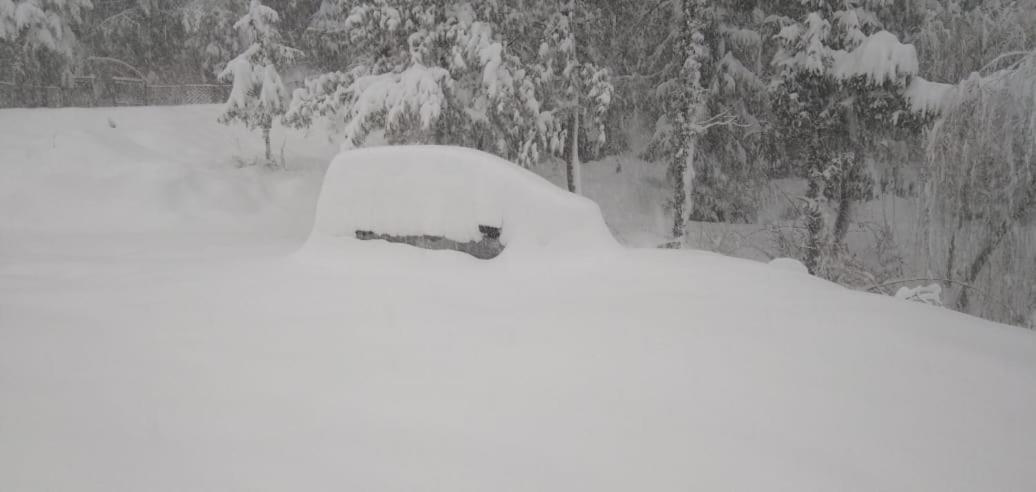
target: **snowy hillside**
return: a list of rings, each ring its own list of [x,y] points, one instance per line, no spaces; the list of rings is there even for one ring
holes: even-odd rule
[[[369,241],[361,248],[297,252],[313,230],[315,215],[359,182],[323,180],[337,146],[322,136],[273,131],[274,154],[283,146],[287,172],[240,165],[237,157],[263,153],[258,135],[216,124],[219,107],[0,111],[0,490],[155,491],[212,490],[674,491],[697,490],[1031,490],[1036,482],[1036,335],[914,302],[854,292],[795,271],[784,262],[768,265],[701,252],[601,247],[575,262],[497,261]],[[601,203],[608,225],[634,223],[620,213],[653,213],[650,205]],[[521,190],[546,183],[509,168],[496,184]],[[607,194],[607,170],[590,168],[586,187],[590,197]],[[350,179],[389,179],[368,167]],[[458,164],[461,177],[482,171]]]

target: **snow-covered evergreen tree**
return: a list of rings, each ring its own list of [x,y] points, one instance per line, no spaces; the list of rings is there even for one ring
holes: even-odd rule
[[[764,134],[768,129],[765,122],[771,120],[768,109],[769,100],[764,79],[766,75],[765,48],[760,31],[764,17],[761,11],[750,4],[734,0],[709,2],[714,14],[705,32],[710,54],[706,70],[709,114],[727,116],[730,124],[718,124],[709,128],[700,140],[701,158],[696,160],[695,181],[693,185],[694,207],[691,211],[694,220],[725,222],[751,222],[755,220],[759,203],[758,194],[767,171]]]
[[[1018,59],[1010,57],[997,61],[1001,55],[1026,51],[1032,48],[1036,35],[1036,3],[1030,1],[988,0],[977,2],[962,0],[939,0],[927,3],[925,11],[926,19],[914,37],[913,44],[917,47],[922,75],[928,80],[954,84],[967,78],[971,72],[978,71],[993,63],[992,70],[1001,68]]]
[[[482,68],[492,61],[499,65],[500,46],[492,41],[490,27],[475,19],[474,8],[443,8],[430,2],[377,0],[353,2],[326,2],[313,24],[314,30],[323,30],[323,37],[341,46],[334,48],[349,52],[350,67],[314,78],[295,95],[287,121],[295,126],[307,126],[316,117],[326,117],[332,126],[332,133],[343,133],[346,147],[360,146],[372,131],[383,131],[390,142],[414,142],[463,144],[464,137],[479,140],[476,128],[488,124],[487,104],[483,104],[481,112],[465,112],[458,98],[480,94],[483,87],[489,88],[491,79],[481,80]]]
[[[556,10],[548,19],[542,42],[538,50],[539,58],[538,68],[556,116],[569,122],[562,138],[568,143],[566,169],[569,192],[581,193],[580,137],[584,132],[593,138],[593,145],[602,145],[606,140],[604,117],[611,103],[613,92],[609,71],[588,60],[581,59],[578,47],[576,29],[581,3],[574,0],[558,0]]]
[[[0,0],[0,42],[10,59],[6,61],[10,71],[9,75],[18,83],[43,84],[67,84],[71,81],[72,66],[75,62],[78,45],[76,30],[82,23],[85,15],[93,6],[90,0]]]
[[[348,53],[348,65],[309,81],[305,89],[297,92],[286,120],[292,125],[307,126],[317,117],[326,117],[345,138],[347,147],[360,146],[371,132],[382,131],[389,142],[417,142],[461,145],[485,150],[528,166],[548,155],[562,153],[568,134],[564,127],[578,108],[594,130],[611,94],[606,72],[574,64],[574,53],[557,49],[566,38],[555,23],[568,21],[555,16],[550,28],[540,9],[526,9],[525,2],[505,3],[442,2],[425,0],[327,0],[311,26],[326,43],[326,52]],[[506,33],[533,32],[538,25],[537,38],[546,41],[528,46],[529,39],[504,39]],[[577,77],[584,91],[559,96],[566,88],[564,77]],[[555,11],[559,12],[557,0],[551,0]],[[586,108],[574,101],[577,95]]]
[[[200,79],[207,81],[216,79],[225,67],[225,63],[244,50],[240,33],[234,26],[244,13],[248,5],[239,0],[189,0],[182,10],[180,16],[185,35],[183,55],[192,68],[196,70]]]
[[[675,240],[683,241],[693,206],[693,197],[692,193],[695,174],[695,159],[698,153],[698,143],[707,128],[708,111],[706,90],[703,84],[703,65],[709,56],[704,34],[707,18],[711,13],[703,0],[682,0],[674,11],[678,24],[675,33],[678,39],[676,52],[679,69],[675,77],[662,85],[660,90],[668,91],[664,96],[668,123],[671,127],[673,152],[670,157],[670,169],[676,185],[672,204],[674,218],[673,235]]]
[[[784,141],[792,159],[802,163],[801,170],[809,184],[802,209],[807,233],[803,246],[803,261],[812,273],[822,272],[830,278],[851,282],[835,265],[821,263],[838,255],[851,222],[852,204],[871,195],[873,183],[863,157],[877,138],[894,127],[918,129],[918,120],[905,94],[919,68],[914,46],[901,44],[896,36],[884,30],[877,16],[868,7],[881,5],[881,0],[844,2],[827,0],[801,4],[789,3],[785,14],[771,18],[779,28],[775,36],[781,45],[772,62],[780,70],[772,87],[774,113],[778,118],[777,136]],[[824,205],[834,203],[835,217],[831,229],[826,226]]]
[[[639,23],[655,22],[668,26],[655,41],[642,47],[644,63],[637,71],[654,73],[653,105],[657,120],[645,157],[667,163],[674,190],[670,204],[673,211],[672,231],[675,240],[683,242],[687,222],[692,220],[746,222],[755,218],[755,195],[765,168],[759,164],[767,105],[766,88],[763,82],[763,44],[759,29],[763,15],[752,6],[732,1],[698,2],[670,2],[668,9],[647,10]]]
[[[159,79],[166,83],[182,80],[197,82],[198,78],[187,78],[183,75],[196,75],[194,60],[184,56],[189,39],[183,23],[183,11],[189,0],[166,0],[160,3],[156,0],[126,0],[98,2],[89,17],[84,34],[81,38],[91,57],[103,58],[104,67],[109,70],[124,71],[129,75],[145,74]],[[97,73],[98,65],[94,64],[89,67],[91,73]],[[229,55],[220,60],[221,64]]]
[[[232,79],[233,86],[220,121],[224,123],[239,121],[249,128],[262,130],[266,161],[271,163],[270,134],[274,119],[285,113],[290,97],[277,70],[296,59],[301,53],[297,50],[284,45],[276,26],[279,18],[277,13],[257,0],[251,0],[248,12],[234,25],[250,43],[243,53],[229,62],[220,75],[220,80]]]
[[[748,221],[753,212],[750,203],[754,185],[760,176],[754,155],[759,147],[761,127],[759,115],[765,110],[765,87],[760,77],[762,45],[757,28],[759,14],[734,2],[673,2],[673,10],[661,13],[670,26],[668,34],[649,56],[662,76],[654,92],[661,112],[646,156],[667,162],[674,187],[671,203],[674,217],[672,232],[675,240],[683,242],[687,222],[691,220],[722,221]]]

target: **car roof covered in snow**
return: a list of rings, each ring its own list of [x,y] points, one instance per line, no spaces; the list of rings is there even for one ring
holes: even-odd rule
[[[595,202],[563,190],[522,167],[485,152],[449,146],[393,146],[349,150],[338,155],[329,167],[323,183],[310,243],[356,238],[357,230],[403,236],[440,236],[456,241],[478,241],[482,236],[479,226],[499,228],[506,255],[513,257],[548,251],[599,251],[617,247]]]

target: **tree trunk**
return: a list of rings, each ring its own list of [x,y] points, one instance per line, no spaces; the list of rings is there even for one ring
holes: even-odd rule
[[[822,237],[824,226],[824,219],[818,203],[814,200],[809,202],[806,207],[805,218],[805,224],[807,231],[807,236],[804,251],[803,263],[810,274],[816,275],[819,269],[822,249]]]
[[[834,243],[837,245],[843,244],[848,231],[851,220],[851,211],[852,199],[845,183],[843,183],[841,193],[839,199],[839,204],[836,219],[834,225]]]
[[[684,211],[686,196],[684,188],[684,180],[686,160],[678,160],[675,164],[673,170],[673,176],[675,180],[673,199],[673,227],[672,232],[674,241],[682,241],[685,234]]]
[[[263,126],[262,132],[265,145],[265,158],[267,163],[272,162],[271,145],[270,137],[271,125]]]
[[[692,136],[688,145],[687,154],[684,160],[681,188],[683,196],[683,204],[681,212],[682,233],[679,239],[682,245],[686,242],[686,229],[687,225],[690,221],[693,210],[693,184],[695,176],[695,163],[696,141]]]
[[[575,78],[570,81],[575,92],[572,96],[573,110],[571,132],[571,144],[569,160],[567,167],[567,173],[569,191],[578,194],[582,194],[581,179],[581,171],[578,151],[579,133],[580,121],[579,123],[580,99],[579,95],[581,88]],[[577,74],[578,70],[574,69],[578,64],[576,51],[575,20],[575,14],[576,4],[575,0],[559,0],[559,11],[567,20],[572,45],[566,63],[566,70],[573,69],[572,74]]]
[[[566,170],[569,191],[578,194],[582,194],[581,181],[581,168],[578,151],[579,125],[579,115],[578,109],[573,113],[572,124],[572,132],[570,154],[568,164]]]
[[[808,185],[806,194],[807,202],[805,213],[805,224],[807,232],[806,242],[803,249],[803,262],[810,274],[816,275],[819,267],[822,245],[822,235],[824,227],[824,218],[819,206],[820,190],[820,185],[817,178],[816,173],[820,168],[820,161],[821,157],[819,141],[819,136],[814,132],[809,151]]]
[[[684,157],[677,161],[674,171],[674,176],[676,183],[673,202],[674,225],[673,230],[674,240],[680,242],[681,246],[684,245],[687,225],[690,219],[693,208],[693,183],[695,175],[694,168],[694,160],[696,148],[696,143],[693,137],[689,141]]]

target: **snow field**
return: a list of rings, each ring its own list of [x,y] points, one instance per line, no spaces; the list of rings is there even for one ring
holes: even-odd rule
[[[361,186],[344,178],[376,168],[336,162],[326,180],[322,170],[338,147],[319,136],[287,134],[288,173],[236,167],[235,156],[261,153],[259,136],[216,125],[217,107],[0,112],[0,469],[0,490],[164,491],[351,490],[1029,490],[1036,479],[1032,464],[1036,451],[1036,338],[1031,333],[916,303],[854,292],[797,272],[704,252],[617,249],[576,262],[539,262],[555,249],[516,247],[516,260],[488,261],[372,241],[347,243],[324,236],[365,217],[385,225],[386,210],[351,217],[326,193]],[[465,212],[472,219],[504,218],[526,200],[554,200],[538,180],[504,166],[493,166],[483,188],[513,193],[474,195],[494,209],[489,218]],[[587,224],[588,203],[557,197],[561,215],[527,223],[534,233],[554,223]],[[442,186],[458,189],[474,164],[457,161]],[[409,184],[414,208],[435,196],[426,183]],[[421,173],[418,164],[402,162],[383,169]],[[31,138],[43,124],[52,129],[51,139]],[[161,192],[181,189],[176,200]]]

